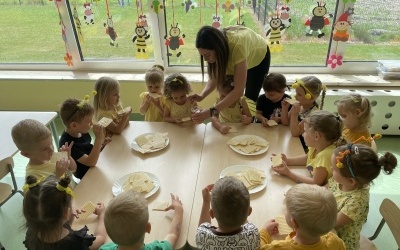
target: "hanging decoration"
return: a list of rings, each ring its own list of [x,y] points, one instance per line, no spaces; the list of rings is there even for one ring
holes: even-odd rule
[[[348,10],[341,14],[337,22],[334,24],[333,37],[332,39],[335,41],[347,42],[349,39],[350,34],[349,29],[350,28],[352,23],[350,20],[351,16],[354,12],[354,8],[348,8]]]
[[[326,34],[321,31],[325,26],[329,25],[330,22],[327,15],[327,10],[325,6],[326,4],[322,5],[322,0],[318,1],[320,2],[317,2],[317,6],[314,8],[312,12],[313,16],[307,19],[308,20],[304,23],[307,27],[306,32],[306,36],[312,36],[314,32],[318,33],[317,37],[320,38],[324,36]]]
[[[280,32],[284,29],[282,25],[282,20],[280,19],[278,15],[278,11],[276,11],[274,16],[271,12],[270,17],[269,28],[266,33],[266,35],[268,39],[270,50],[272,52],[281,52],[283,47],[281,43],[282,33]]]
[[[118,36],[114,28],[114,24],[112,18],[112,17],[110,14],[108,0],[106,0],[106,1],[107,19],[105,23],[104,22],[104,27],[106,27],[106,34],[108,34],[110,38],[110,45],[113,46],[118,47],[118,44],[116,40]]]
[[[184,1],[181,5],[185,7],[185,11],[187,14],[190,9],[194,9],[195,7],[194,1],[193,3],[191,0],[184,0]]]
[[[285,4],[283,5],[281,5],[279,11],[279,18],[281,19],[282,23],[282,29],[286,29],[290,27],[291,23],[290,12],[290,7]]]
[[[184,39],[186,34],[182,34],[182,38],[180,28],[178,28],[178,23],[175,23],[174,3],[173,0],[172,1],[172,21],[171,28],[169,32],[170,37],[168,39],[166,34],[164,38],[166,40],[165,44],[169,49],[168,53],[167,51],[167,56],[172,56],[174,52],[178,58],[179,57],[181,56],[181,52],[179,51],[180,47],[184,45],[183,37]]]
[[[331,54],[328,59],[327,62],[328,65],[330,65],[331,69],[335,69],[337,65],[338,66],[341,66],[343,62],[342,59],[343,61],[343,56],[340,54]]]
[[[161,4],[160,0],[153,0],[151,6],[151,7],[156,14],[158,14],[161,9],[163,9],[164,6]]]
[[[142,0],[136,0],[137,12],[138,18],[138,22],[137,22],[139,26],[144,27],[146,30],[148,27],[147,18],[143,11],[142,5],[143,7]],[[140,8],[140,12],[139,14],[139,10]]]
[[[214,28],[218,28],[218,30],[221,26],[221,16],[218,15],[218,0],[215,0],[215,14],[212,18],[213,20],[212,25]]]
[[[75,24],[76,29],[79,42],[82,43],[84,42],[84,38],[82,32],[82,25],[80,20],[78,14],[76,7],[76,3],[75,2],[73,9],[73,17]]]
[[[238,12],[238,16],[237,23],[235,24],[245,26],[244,22],[241,22],[241,10],[242,0],[238,0],[240,1],[237,3]]]
[[[63,39],[66,51],[66,53],[64,57],[65,63],[66,61],[67,66],[73,66],[73,60],[72,56],[69,51],[67,44],[67,32],[66,27],[64,23],[60,12],[59,5],[61,2],[61,0],[57,0],[55,3],[56,5],[59,17],[59,24],[61,27],[62,39]]]
[[[232,4],[231,0],[224,0],[226,1],[222,4],[222,8],[226,11],[224,12],[229,13],[234,9],[234,4]]]
[[[202,1],[201,0],[199,1],[200,7],[200,27],[203,26],[203,22],[202,11]]]
[[[138,20],[136,24],[135,33],[132,37],[132,42],[135,43],[136,41],[136,58],[141,59],[147,59],[149,58],[148,54],[146,50],[147,49],[147,45],[146,40],[150,38],[150,35],[144,25],[147,27],[147,21],[145,22],[143,21],[143,17],[146,18],[141,7],[141,14],[139,14],[139,6],[142,6],[142,0],[136,0],[136,1]]]
[[[87,25],[92,24],[94,24],[94,14],[92,10],[92,5],[90,3],[86,2],[85,2],[83,6],[85,10],[84,11],[84,18],[85,22]]]

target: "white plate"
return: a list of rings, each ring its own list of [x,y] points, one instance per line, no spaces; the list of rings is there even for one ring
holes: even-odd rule
[[[238,149],[233,146],[228,144],[232,150],[240,154],[245,155],[259,155],[265,153],[269,148],[269,144],[266,140],[261,137],[254,135],[239,135],[231,139],[240,139],[238,140],[249,137],[254,137],[261,141],[266,142],[268,143],[268,145],[264,148],[256,152],[250,153],[248,154]]]
[[[234,165],[229,167],[228,167],[223,170],[222,171],[220,174],[220,178],[224,178],[227,173],[237,172],[241,172],[250,169],[257,169],[247,165]],[[263,180],[263,183],[256,187],[250,190],[249,191],[250,194],[256,193],[261,191],[266,187],[267,183],[267,181],[265,177]]]
[[[149,151],[145,152],[143,150],[136,142],[134,138],[132,142],[131,143],[131,148],[134,150],[139,152],[143,154],[147,153],[151,153],[154,152],[159,151],[165,148],[169,145],[169,137],[166,137],[166,139],[165,146],[161,148],[155,149],[150,149]],[[157,133],[147,133],[143,134],[138,136],[140,136],[144,135],[145,136],[150,135],[154,135]]]
[[[122,189],[125,182],[132,173],[130,173],[123,176],[116,181],[114,183],[112,187],[112,192],[115,197],[124,191]],[[154,188],[147,193],[144,193],[145,198],[147,198],[154,194],[160,187],[160,181],[158,177],[151,173],[147,172],[142,172],[145,173],[152,179],[152,180],[154,184]],[[141,173],[139,172],[132,172],[135,173]]]

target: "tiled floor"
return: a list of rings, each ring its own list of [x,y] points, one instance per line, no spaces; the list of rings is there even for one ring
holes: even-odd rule
[[[370,210],[367,221],[363,226],[362,235],[367,236],[371,236],[382,218],[379,212],[379,206],[384,198],[391,198],[395,203],[400,205],[400,191],[399,187],[400,177],[400,165],[398,169],[391,175],[381,174],[374,182],[371,188],[370,195]],[[7,250],[19,250],[24,249],[22,243],[24,235],[22,209],[22,196],[17,194],[0,208],[0,241]],[[400,147],[398,146],[399,136],[385,136],[377,141],[378,151],[381,153],[389,151],[395,154],[400,161]],[[396,242],[386,224],[379,236],[374,242],[378,249],[397,249]],[[22,187],[25,173],[25,167],[27,163],[27,159],[18,154],[14,157],[15,165],[15,172],[19,187]],[[63,128],[59,124],[59,133]]]

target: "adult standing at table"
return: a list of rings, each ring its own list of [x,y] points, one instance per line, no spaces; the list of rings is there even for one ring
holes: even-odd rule
[[[234,88],[226,97],[213,107],[201,111],[192,116],[193,121],[199,123],[210,117],[215,113],[228,107],[237,101],[243,94],[245,89],[245,96],[256,102],[258,96],[262,86],[264,75],[268,73],[270,64],[270,53],[266,39],[252,30],[244,26],[237,25],[227,27],[221,30],[215,28],[211,26],[204,26],[198,31],[196,39],[196,47],[200,55],[201,69],[204,77],[204,61],[207,61],[208,82],[200,95],[192,95],[191,100],[200,102],[214,90],[224,83],[226,75],[233,75],[234,79]]]

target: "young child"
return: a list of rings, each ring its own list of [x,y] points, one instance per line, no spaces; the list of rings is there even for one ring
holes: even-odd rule
[[[68,143],[72,145],[71,154],[72,158],[76,161],[77,169],[74,176],[81,180],[90,167],[94,167],[96,164],[103,146],[110,141],[110,138],[105,138],[105,133],[104,128],[100,125],[93,125],[94,108],[88,103],[81,100],[68,98],[70,99],[65,100],[61,106],[60,115],[66,130],[62,134],[59,143],[61,145]],[[93,127],[95,137],[93,145],[91,143],[92,139],[88,131]]]
[[[233,177],[225,177],[218,180],[214,185],[210,185],[202,190],[203,199],[203,203],[196,236],[196,244],[198,249],[211,249],[216,246],[221,249],[239,248],[243,250],[252,249],[259,249],[260,245],[260,237],[259,232],[255,225],[247,221],[247,217],[251,214],[252,210],[250,203],[250,196],[248,190],[241,181]],[[219,227],[212,226],[210,220],[215,217]]]
[[[283,100],[291,97],[289,95],[285,94],[285,90],[289,88],[286,83],[286,79],[283,74],[277,73],[271,73],[266,75],[263,82],[263,89],[265,93],[259,96],[257,100],[256,113],[257,122],[262,123],[265,127],[269,126],[268,123],[269,120],[274,120],[277,124],[281,123],[281,118],[286,119],[284,122],[288,124],[288,116],[281,117],[282,103]]]
[[[178,73],[170,75],[166,78],[164,86],[165,103],[164,112],[164,121],[172,123],[182,123],[186,121],[191,121],[190,116],[191,118],[192,112],[192,108],[197,106],[196,102],[192,102],[189,100],[187,95],[191,92],[191,87],[187,79],[182,75]]]
[[[141,114],[145,115],[144,121],[162,122],[163,118],[164,110],[162,100],[162,91],[164,80],[164,67],[160,65],[155,65],[147,71],[145,76],[145,80],[148,92],[144,92],[140,94],[140,99],[141,97],[142,103],[139,110]],[[150,96],[153,94],[154,96]]]
[[[286,194],[285,202],[286,204],[286,211],[285,215],[287,224],[293,228],[293,232],[288,235],[285,240],[275,240],[271,242],[271,235],[278,232],[277,224],[274,220],[268,221],[260,231],[261,235],[261,250],[286,249],[296,249],[300,250],[304,249],[333,250],[342,250],[346,249],[343,241],[335,234],[330,231],[335,227],[337,216],[337,205],[335,199],[330,191],[323,187],[307,184],[299,184],[290,188]]]
[[[238,101],[227,108],[214,115],[211,117],[212,125],[222,133],[220,134],[225,134],[232,128],[223,124],[227,122],[234,123],[241,123],[246,125],[252,123],[253,119],[246,100],[246,96],[242,96]],[[222,86],[218,86],[217,89],[219,96],[215,104],[221,101],[234,89],[233,82],[233,76],[227,76],[226,80]]]
[[[86,233],[88,230],[86,226],[81,229],[76,231],[70,228],[74,217],[79,218],[78,215],[84,211],[78,210],[73,211],[71,204],[72,200],[72,190],[68,187],[70,180],[68,177],[57,181],[53,179],[39,183],[36,178],[32,176],[27,176],[27,182],[28,190],[25,195],[23,203],[23,212],[26,222],[27,233],[24,244],[27,249],[57,249],[61,250],[80,249],[97,249],[105,242],[106,234],[103,221],[105,208],[103,204],[98,203],[94,213],[98,215],[98,223],[93,236]]]
[[[119,82],[115,78],[107,77],[101,77],[96,81],[95,86],[95,90],[97,93],[94,97],[94,104],[96,120],[98,121],[104,117],[109,118],[113,120],[106,128],[107,135],[120,134],[129,124],[129,116],[132,110],[130,109],[124,113],[123,110],[124,110],[120,101],[120,87]],[[121,112],[120,114],[117,112]]]
[[[342,120],[344,124],[344,129],[342,133],[343,139],[348,143],[353,143],[362,144],[372,147],[373,139],[370,134],[369,128],[371,121],[371,107],[370,103],[368,99],[357,94],[350,94],[345,96],[336,104],[338,113]]]
[[[347,144],[337,148],[332,156],[331,160],[333,175],[329,182],[329,187],[336,199],[338,210],[337,222],[335,227],[338,235],[345,243],[346,249],[351,250],[359,249],[360,231],[367,218],[369,207],[369,187],[372,181],[379,175],[382,169],[387,174],[391,174],[397,165],[397,160],[395,156],[388,152],[380,157],[369,147],[361,144]]]
[[[326,184],[328,180],[332,175],[331,168],[331,156],[335,148],[335,143],[341,136],[342,123],[339,117],[327,111],[320,110],[310,113],[304,120],[304,130],[303,135],[305,143],[309,148],[308,153],[306,154],[294,157],[288,157],[284,154],[281,154],[283,163],[273,168],[274,171],[289,178],[298,183],[316,184],[321,186]],[[305,165],[309,171],[312,177],[309,177],[297,174],[291,171],[287,166],[294,166]]]
[[[163,241],[154,241],[148,244],[144,244],[145,233],[150,233],[151,229],[151,225],[149,221],[149,215],[147,201],[142,195],[132,190],[127,190],[112,199],[107,207],[105,215],[105,225],[107,233],[113,242],[103,245],[99,250],[148,250],[152,249],[167,250],[173,250],[180,235],[180,230],[182,222],[183,212],[182,204],[178,196],[171,194],[171,205],[165,210],[174,210],[174,215],[167,235]]]
[[[68,143],[61,144],[59,151],[64,151],[68,153],[68,158],[58,160],[56,163],[50,161],[50,160],[54,153],[54,149],[51,132],[47,127],[38,121],[31,119],[25,119],[16,124],[12,129],[11,133],[14,143],[21,152],[21,154],[29,159],[26,169],[26,176],[33,175],[38,179],[50,177],[50,175],[54,175],[59,178],[69,170],[73,172],[77,169],[74,159],[71,156],[71,151],[72,143],[68,144]]]
[[[295,98],[299,103],[292,105],[292,107],[289,111],[289,103],[283,99],[281,115],[282,119],[282,125],[290,125],[291,132],[293,136],[301,136],[304,130],[303,119],[312,111],[318,110],[318,107],[321,111],[323,108],[324,101],[326,90],[321,81],[317,77],[313,76],[307,76],[297,80],[292,86],[296,92]],[[320,107],[316,101],[320,95],[322,91],[321,105],[320,103]]]

